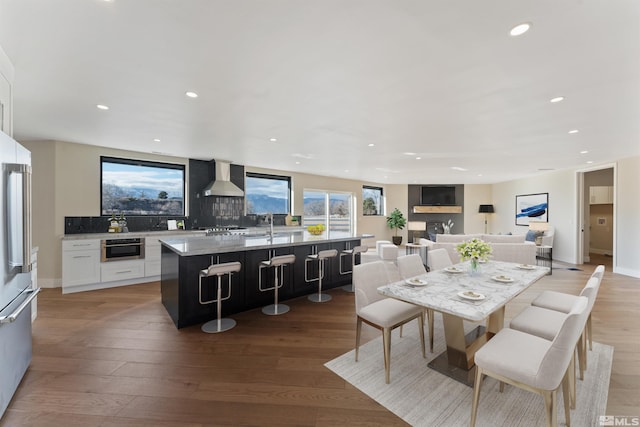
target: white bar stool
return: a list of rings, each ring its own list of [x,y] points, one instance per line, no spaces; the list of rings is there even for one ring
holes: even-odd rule
[[[206,269],[201,270],[199,274],[199,302],[204,305],[216,302],[217,310],[217,319],[212,320],[202,325],[201,330],[207,333],[217,333],[226,331],[233,328],[236,324],[235,320],[228,318],[221,318],[221,301],[231,298],[231,274],[241,270],[241,262],[229,262],[227,263],[215,264],[211,265]],[[217,276],[217,295],[215,299],[203,301],[202,296],[202,279],[213,276]],[[228,295],[222,298],[222,278],[226,273],[228,276]]]
[[[262,313],[269,315],[278,315],[286,313],[291,309],[288,305],[278,303],[278,291],[283,285],[283,270],[286,265],[295,263],[296,256],[292,254],[289,255],[273,256],[270,260],[262,261],[259,267],[259,291],[264,292],[274,290],[274,304],[269,305],[262,308]],[[262,269],[274,267],[274,286],[267,288],[263,288],[262,283]]]
[[[340,253],[339,262],[339,271],[341,275],[352,273],[353,268],[356,264],[356,255],[363,253],[368,251],[368,246],[360,245],[353,248],[344,250]],[[343,270],[343,263],[342,259],[346,256],[352,256],[352,267],[350,271]],[[354,292],[353,282],[350,284],[340,287],[344,290],[348,292]]]
[[[322,294],[322,281],[324,277],[325,263],[327,259],[336,257],[338,253],[336,249],[322,250],[316,254],[308,255],[305,261],[305,282],[309,283],[318,280],[318,293],[309,295],[308,299],[313,302],[326,302],[332,299],[331,295]],[[309,279],[308,276],[308,262],[318,261],[319,269],[319,273],[317,278]]]

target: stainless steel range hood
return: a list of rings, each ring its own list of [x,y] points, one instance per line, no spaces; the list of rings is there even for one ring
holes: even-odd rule
[[[230,181],[230,162],[217,160],[215,162],[215,179],[205,187],[202,193],[205,196],[223,196],[240,197],[244,196],[244,191],[242,190]]]

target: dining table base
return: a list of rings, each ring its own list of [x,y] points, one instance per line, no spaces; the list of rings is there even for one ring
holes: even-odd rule
[[[486,326],[479,326],[465,335],[464,328],[464,322],[462,318],[442,312],[447,350],[428,363],[429,367],[471,387],[474,383],[475,369],[474,359],[476,351],[497,333],[504,326],[504,306],[487,317]]]

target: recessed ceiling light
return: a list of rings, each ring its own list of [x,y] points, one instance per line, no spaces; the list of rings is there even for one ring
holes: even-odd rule
[[[590,152],[588,150],[584,150],[579,152],[581,153],[579,154],[586,154]]]
[[[514,27],[510,30],[510,35],[513,36],[519,36],[525,33],[531,28],[532,24],[528,22],[524,22],[524,23],[519,24]]]
[[[349,173],[349,170],[347,169],[343,172],[348,173]]]
[[[483,174],[479,174],[476,176],[481,177],[483,176]]]
[[[579,132],[579,130],[575,129],[573,130],[571,130],[567,133],[571,134],[575,134]]]
[[[564,100],[564,97],[562,96],[557,96],[559,97],[555,97],[550,100],[551,103],[555,103],[560,102]]]
[[[189,91],[185,93],[186,96],[192,98],[197,98],[198,96],[198,94],[194,92],[190,91]]]
[[[295,164],[298,165],[300,164],[300,161],[296,161]]]
[[[153,139],[154,142],[161,142],[161,140],[157,138]]]
[[[101,104],[97,104],[96,106],[98,109],[105,110],[109,110],[109,107],[105,105]]]
[[[277,142],[277,138],[270,138],[269,141],[272,142]]]
[[[373,147],[376,145],[374,143],[370,143],[369,142],[368,147]]]
[[[588,161],[585,163],[590,164],[594,163],[592,162],[594,161]]]
[[[409,156],[414,156],[417,154],[413,152],[405,152],[402,154]]]
[[[455,166],[450,168],[453,170],[460,171],[467,171],[467,169],[460,167]]]
[[[419,157],[414,158],[417,160],[421,160],[421,157],[417,156]]]

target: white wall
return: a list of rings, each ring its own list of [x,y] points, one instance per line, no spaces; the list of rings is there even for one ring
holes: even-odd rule
[[[566,170],[543,174],[530,178],[494,184],[492,193],[496,210],[494,223],[496,228],[493,232],[509,233],[527,233],[527,226],[515,226],[515,199],[516,195],[540,193],[549,193],[549,203],[548,216],[549,222],[555,229],[553,248],[553,257],[558,260],[570,263],[576,263],[576,251],[577,227],[576,223],[577,201],[576,179],[575,172],[571,170]]]
[[[616,170],[614,209],[615,221],[614,239],[615,243],[616,263],[613,271],[640,278],[640,200],[638,196],[640,189],[640,156],[618,160]]]
[[[554,259],[570,263],[576,263],[578,258],[578,236],[580,225],[578,221],[579,209],[577,176],[579,169],[552,172],[529,178],[494,184],[492,192],[496,214],[494,214],[494,232],[525,232],[527,228],[515,225],[515,195],[549,192],[549,222],[555,227],[554,248],[553,253]],[[637,195],[640,187],[640,156],[618,160],[616,164],[615,191],[615,223],[614,237],[616,254],[614,272],[636,277],[640,277],[640,199]]]
[[[487,219],[487,232],[495,234],[493,221],[495,214],[483,214],[477,212],[481,204],[493,204],[492,191],[492,186],[488,184],[464,185],[464,234],[484,233],[484,225],[485,215]]]

